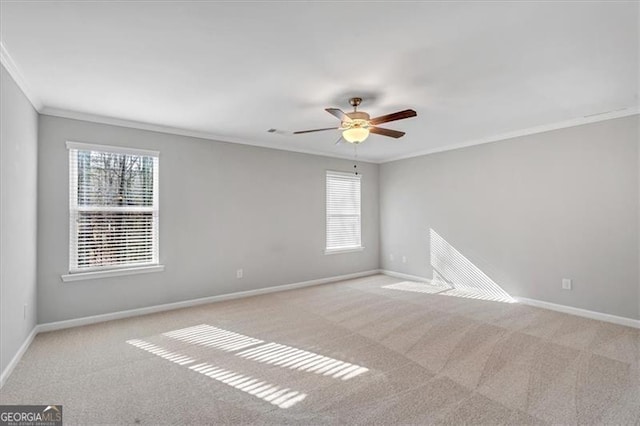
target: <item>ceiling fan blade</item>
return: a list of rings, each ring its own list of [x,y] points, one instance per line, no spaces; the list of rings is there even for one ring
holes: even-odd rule
[[[370,120],[371,125],[376,125],[388,122],[404,119],[417,116],[417,112],[411,109],[405,110],[386,115],[374,118]]]
[[[351,118],[345,113],[341,110],[337,108],[327,108],[324,110],[333,115],[342,121],[347,121],[347,122],[351,121]]]
[[[331,130],[336,130],[339,128],[337,127],[333,127],[331,128],[314,129],[312,130],[296,131],[292,133],[294,134],[303,134],[307,133],[324,131]]]
[[[270,133],[282,135],[290,135],[293,133],[290,131],[273,128],[271,128],[266,131],[269,133]]]
[[[378,134],[381,135],[395,138],[399,138],[405,135],[405,132],[398,131],[394,130],[381,128],[377,127],[370,127],[369,129],[370,133]]]

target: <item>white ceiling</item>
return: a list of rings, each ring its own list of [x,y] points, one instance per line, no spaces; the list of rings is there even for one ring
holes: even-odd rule
[[[387,124],[389,128],[407,131],[406,137],[396,140],[374,135],[358,148],[359,159],[382,161],[469,144],[565,122],[576,123],[591,119],[583,116],[618,110],[631,111],[638,108],[638,2],[528,2],[524,3],[315,2],[20,2],[1,2],[1,40],[32,93],[44,106],[43,111],[55,114],[71,111],[201,132],[222,140],[337,156],[351,156],[354,150],[349,144],[335,145],[338,131],[295,136],[266,133],[267,129],[299,130],[335,126],[339,122],[322,109],[329,106],[348,110],[348,97],[359,94],[365,99],[361,109],[375,116],[407,108],[416,109],[419,117]]]

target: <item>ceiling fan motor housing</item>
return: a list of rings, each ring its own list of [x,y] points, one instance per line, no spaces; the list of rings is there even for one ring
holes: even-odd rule
[[[370,124],[369,122],[370,118],[369,114],[365,112],[361,112],[352,112],[345,114],[352,120],[348,121],[341,121],[341,129],[360,128],[368,128]]]
[[[346,113],[347,117],[348,116],[353,120],[367,120],[367,122],[370,118],[369,114],[365,112],[357,111],[355,112]]]

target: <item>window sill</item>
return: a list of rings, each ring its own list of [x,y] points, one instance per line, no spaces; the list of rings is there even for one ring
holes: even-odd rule
[[[63,282],[67,282],[85,280],[105,278],[120,276],[164,271],[164,265],[154,265],[152,266],[148,266],[136,267],[117,269],[97,271],[74,273],[66,274],[61,276]]]
[[[351,248],[331,249],[325,249],[325,255],[339,254],[346,253],[355,252],[359,252],[364,250],[364,247],[355,247]]]

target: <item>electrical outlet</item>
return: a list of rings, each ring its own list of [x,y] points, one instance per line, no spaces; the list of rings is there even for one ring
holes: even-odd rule
[[[402,256],[402,263],[407,263],[407,259],[406,256]]]
[[[391,254],[389,256],[390,261],[394,261],[394,256],[395,255]]]
[[[571,279],[564,278],[563,280],[562,278],[562,289],[567,290],[571,290],[572,288],[572,283]]]
[[[243,278],[243,269],[237,269],[236,273],[236,277],[239,279]]]

